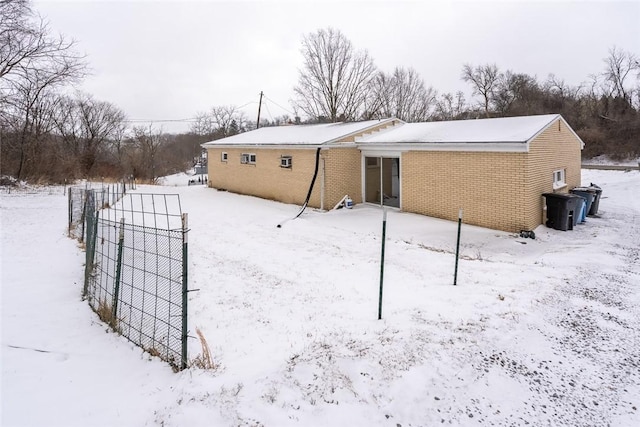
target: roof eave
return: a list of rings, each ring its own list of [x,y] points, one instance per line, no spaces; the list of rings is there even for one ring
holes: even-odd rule
[[[379,151],[387,151],[392,150],[404,152],[411,151],[444,151],[467,152],[500,152],[523,153],[528,152],[529,144],[525,141],[515,142],[512,141],[508,142],[461,142],[447,143],[439,142],[383,143],[360,143],[356,146],[362,151],[374,152]]]
[[[206,145],[202,144],[203,148],[208,149],[214,148],[233,149],[253,148],[276,149],[295,149],[316,148],[325,146],[321,143],[291,143],[287,144],[277,143],[243,143],[241,144],[216,144]]]

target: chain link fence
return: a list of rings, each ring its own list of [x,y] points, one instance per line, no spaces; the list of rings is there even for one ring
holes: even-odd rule
[[[83,186],[72,186],[68,188],[68,232],[69,236],[77,239],[82,242],[85,236],[85,218],[87,210],[87,193],[92,193],[94,210],[108,208],[115,205],[123,198],[126,193],[127,189],[136,189],[134,180],[124,181],[110,184],[86,182]]]
[[[167,361],[176,371],[187,367],[187,237],[188,233],[187,214],[182,214],[179,195],[151,194],[124,194],[117,200],[104,198],[104,194],[118,194],[86,189],[80,200],[84,213],[71,212],[72,206],[70,202],[70,217],[85,216],[82,223],[85,230],[86,257],[83,295],[100,318],[114,330],[153,355]]]

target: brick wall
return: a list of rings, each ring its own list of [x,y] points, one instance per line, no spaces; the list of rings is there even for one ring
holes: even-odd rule
[[[209,186],[214,188],[227,190],[233,192],[250,195],[272,200],[301,205],[304,201],[314,172],[316,148],[292,149],[266,149],[262,148],[254,149],[232,149],[208,148],[208,164]],[[320,172],[310,200],[310,206],[320,206]],[[242,153],[251,153],[256,154],[256,164],[241,164],[240,158]],[[292,156],[292,168],[280,168],[280,158],[284,155]],[[225,163],[221,161],[221,152],[226,152],[229,158]]]
[[[555,191],[565,193],[570,189],[581,185],[581,149],[579,140],[566,125],[563,121],[558,119],[532,141],[531,141],[527,158],[527,172],[526,176],[527,188],[527,195],[529,202],[526,207],[527,224],[530,224],[529,230],[542,223],[544,198],[540,194],[554,192],[553,185],[553,172],[560,169],[566,169],[565,179],[567,186]]]
[[[557,120],[531,142],[529,153],[411,152],[403,154],[401,164],[402,210],[455,221],[460,207],[464,209],[464,223],[512,232],[523,230],[532,230],[543,222],[543,193],[553,192],[553,171],[565,168],[567,186],[557,191],[564,192],[580,184],[580,142],[561,120]]]
[[[322,152],[323,154],[325,170],[324,178],[325,189],[324,193],[325,197],[324,209],[332,209],[345,195],[349,195],[355,203],[362,203],[361,191],[361,153],[357,148],[353,147],[346,148],[333,148]]]
[[[314,172],[316,148],[286,149],[230,149],[208,148],[208,162],[209,186],[215,188],[298,205],[303,204]],[[361,153],[356,147],[337,147],[322,150],[319,166],[319,171],[308,206],[317,208],[321,207],[320,197],[324,180],[324,209],[331,209],[347,194],[357,203],[361,203]],[[256,153],[256,165],[240,164],[241,153]],[[292,168],[280,168],[280,158],[284,155],[292,156]],[[226,152],[228,157],[227,163],[221,161],[221,152]]]
[[[457,221],[458,209],[464,209],[464,223],[513,232],[535,229],[542,222],[543,202],[542,193],[553,191],[553,171],[565,168],[567,186],[557,191],[565,192],[580,184],[580,142],[562,121],[557,120],[531,142],[529,153],[454,152],[412,151],[403,154],[400,165],[402,205],[404,211]],[[316,148],[273,149],[269,148],[239,149],[224,149],[212,147],[208,149],[209,186],[230,191],[299,205],[304,202],[313,173]],[[357,203],[362,203],[362,159],[360,150],[346,142],[340,147],[323,148],[318,176],[309,204],[312,207],[330,209],[347,194]],[[241,153],[256,153],[256,165],[240,164]],[[292,168],[280,168],[281,155],[292,155]],[[379,173],[379,168],[366,168],[364,173]],[[228,154],[228,162],[220,162],[222,151]],[[389,188],[391,184],[385,182],[385,192]],[[324,195],[323,205],[320,199],[322,191]]]
[[[208,164],[209,186],[230,191],[293,204],[303,204],[314,172],[316,148],[308,148],[304,147],[291,149],[254,147],[250,148],[226,148],[208,147]],[[341,141],[344,145],[322,149],[318,175],[308,206],[319,208],[331,209],[347,194],[357,203],[361,203],[361,153],[353,144],[356,138],[384,129],[397,124],[396,120],[371,127],[367,131],[353,134]],[[256,153],[256,165],[240,164],[241,153]],[[280,168],[280,158],[283,154],[292,156],[292,168]],[[221,162],[221,152],[227,152],[228,162]],[[324,204],[320,199],[324,184]]]
[[[464,223],[508,231],[518,231],[527,227],[527,223],[523,216],[525,187],[525,153],[444,152],[424,151],[414,151],[403,154],[401,164],[402,210],[449,220],[457,220],[460,207],[464,210]]]

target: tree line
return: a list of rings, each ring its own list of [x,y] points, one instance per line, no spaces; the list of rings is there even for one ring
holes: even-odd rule
[[[182,134],[167,134],[155,125],[132,126],[125,113],[114,104],[96,99],[91,94],[69,90],[87,75],[87,59],[76,52],[77,42],[50,33],[47,22],[34,12],[28,0],[0,0],[0,173],[22,179],[58,182],[79,178],[119,178],[132,176],[145,180],[184,170],[202,160],[200,144],[257,128],[237,106],[212,106],[209,110],[196,113],[189,132]],[[301,52],[304,60],[292,100],[293,114],[260,121],[260,126],[362,120],[393,117],[412,122],[553,113],[561,113],[586,143],[584,157],[607,154],[615,158],[640,156],[640,65],[635,54],[612,47],[600,73],[591,75],[588,82],[573,87],[551,74],[542,82],[537,77],[498,68],[495,64],[478,65],[464,64],[460,78],[470,85],[474,97],[468,101],[462,92],[442,93],[427,85],[415,69],[398,67],[388,73],[378,69],[366,50],[357,50],[340,31],[328,27],[303,36]]]
[[[11,175],[19,179],[48,182],[61,182],[78,178],[120,178],[132,176],[144,180],[153,180],[159,176],[186,170],[201,153],[199,144],[206,141],[192,135],[169,135],[152,125],[131,127],[124,112],[114,104],[96,99],[92,95],[78,91],[70,91],[70,87],[82,80],[87,74],[87,59],[76,52],[76,42],[61,36],[53,36],[46,21],[34,12],[28,0],[0,0],[0,170],[2,174]]]
[[[640,61],[637,55],[612,46],[603,62],[603,69],[588,76],[588,80],[574,87],[552,73],[543,81],[534,76],[510,70],[502,70],[495,64],[476,65],[466,64],[462,67],[461,80],[470,85],[474,99],[467,100],[463,92],[439,94],[432,86],[427,86],[417,71],[412,68],[397,67],[390,73],[378,69],[366,50],[356,50],[351,43],[339,30],[328,28],[308,34],[302,41],[303,68],[299,70],[298,84],[294,87],[295,99],[293,104],[313,121],[324,122],[348,121],[390,117],[396,117],[408,122],[451,120],[560,113],[586,143],[582,157],[589,158],[604,154],[616,159],[640,156]]]

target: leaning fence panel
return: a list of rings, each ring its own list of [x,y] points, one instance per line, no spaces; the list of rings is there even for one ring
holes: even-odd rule
[[[182,221],[178,195],[141,195],[133,194],[124,197],[102,210],[88,211],[86,224],[87,268],[84,293],[91,306],[103,320],[128,339],[152,354],[160,357],[177,369],[186,368],[186,280],[187,276],[186,259],[186,219]],[[157,216],[152,222],[168,228],[159,228],[142,225],[151,222],[150,214]],[[99,196],[94,205],[100,206],[101,200]],[[93,196],[85,196],[90,200]],[[175,218],[181,219],[179,224]]]
[[[122,334],[135,343],[151,353],[161,357],[177,368],[182,360],[182,249],[183,230],[174,231],[124,224],[124,244],[119,301],[118,320]]]

